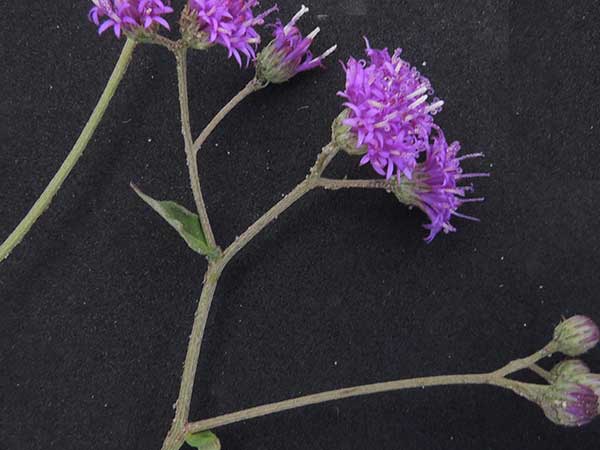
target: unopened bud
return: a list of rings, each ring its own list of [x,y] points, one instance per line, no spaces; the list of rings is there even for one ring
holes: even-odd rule
[[[596,324],[587,316],[577,315],[563,321],[555,328],[554,335],[554,342],[558,351],[569,356],[577,356],[585,353],[597,345],[600,340],[600,330]]]
[[[598,414],[598,397],[593,390],[588,387],[581,384],[569,382],[559,382],[547,388],[546,392],[539,398],[539,403],[543,410],[547,418],[556,424],[566,426],[582,426],[593,420]]]
[[[574,382],[578,376],[590,373],[590,369],[588,367],[583,361],[574,359],[563,361],[554,366],[550,372],[551,378],[553,382]]]

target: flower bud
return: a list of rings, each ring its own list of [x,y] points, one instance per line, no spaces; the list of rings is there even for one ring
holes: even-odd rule
[[[554,335],[554,342],[558,351],[569,356],[577,356],[585,353],[597,345],[600,340],[600,330],[596,324],[587,316],[577,315],[563,321],[555,328]]]
[[[578,382],[577,379],[578,376],[590,373],[590,369],[588,367],[583,361],[574,359],[563,361],[554,366],[550,372],[551,378],[553,382]]]
[[[350,126],[344,123],[349,115],[349,109],[344,109],[333,122],[332,129],[332,141],[336,147],[344,151],[348,154],[354,156],[360,156],[367,153],[367,146],[363,145],[359,147],[356,135],[352,130]]]
[[[598,397],[591,388],[578,383],[568,382],[560,382],[548,387],[541,397],[539,403],[543,410],[547,418],[556,424],[566,426],[581,426],[587,424],[598,415]]]
[[[337,46],[333,46],[319,57],[313,58],[309,49],[315,37],[321,31],[318,27],[304,38],[295,23],[310,9],[303,5],[300,10],[285,27],[279,20],[274,24],[274,39],[257,55],[256,66],[257,77],[261,82],[279,84],[287,81],[300,72],[311,70],[318,67],[322,67],[322,61],[336,50]]]

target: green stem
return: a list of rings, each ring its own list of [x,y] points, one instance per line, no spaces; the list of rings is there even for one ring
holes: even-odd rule
[[[332,143],[323,148],[316,161],[305,180],[298,185],[288,194],[283,198],[262,216],[234,241],[223,253],[223,262],[226,264],[269,224],[278,218],[280,214],[284,212],[297,201],[313,189],[320,186],[321,176],[338,151]]]
[[[183,47],[175,52],[177,63],[178,85],[181,115],[182,131],[184,139],[185,151],[190,181],[191,186],[200,222],[208,243],[211,248],[216,248],[217,246],[210,222],[207,210],[201,189],[199,170],[196,156],[193,150],[193,140],[191,132],[187,71],[187,48]]]
[[[218,112],[201,133],[192,146],[192,153],[196,155],[206,140],[226,116],[230,112],[241,102],[246,98],[253,93],[263,89],[266,85],[261,83],[254,78]]]
[[[374,179],[369,179],[365,180],[359,179],[335,179],[321,178],[318,183],[319,187],[329,190],[352,189],[352,188],[365,189],[380,189],[389,190],[393,188],[394,183],[386,180]]]
[[[553,383],[553,378],[550,372],[544,369],[537,364],[533,364],[528,368],[532,371],[545,380],[549,383]]]
[[[37,220],[49,206],[61,186],[76,164],[83,153],[104,115],[106,110],[130,63],[136,44],[133,40],[127,39],[118,61],[106,86],[93,112],[76,142],[65,160],[44,191],[24,218],[0,247],[0,262],[6,259],[14,248],[20,243]]]
[[[315,179],[307,178],[293,189],[290,193],[285,196],[254,223],[227,248],[223,254],[225,265],[254,238],[258,234],[269,224],[278,218],[280,214],[286,210],[307,193],[316,187]]]
[[[503,367],[494,372],[495,377],[501,378],[511,374],[518,371],[529,368],[529,367],[545,357],[549,356],[556,351],[556,345],[553,340],[543,348],[537,352],[530,356],[526,358],[519,359],[512,361]]]
[[[218,282],[224,266],[221,262],[210,263],[204,279],[204,285],[194,318],[193,326],[187,351],[179,394],[176,403],[176,412],[171,428],[163,445],[162,450],[177,450],[183,443],[185,432],[185,427],[188,421],[194,383],[203,337],[208,316]]]
[[[265,227],[306,193],[318,185],[319,178],[338,151],[329,143],[319,155],[315,164],[306,179],[301,183],[289,194],[260,218],[238,239],[232,243],[224,253],[209,263],[209,267],[205,277],[205,282],[194,320],[192,331],[189,342],[179,394],[176,403],[176,413],[170,430],[162,446],[162,450],[178,450],[184,442],[184,437],[186,433],[194,382],[203,338],[210,308],[219,279],[223,270],[232,258]]]
[[[529,385],[511,380],[496,377],[492,374],[469,374],[467,375],[452,375],[425,377],[371,384],[339,389],[295,398],[275,403],[259,406],[224,415],[188,424],[186,428],[188,432],[193,433],[209,430],[237,422],[311,405],[347,398],[399,390],[448,385],[473,385],[486,384],[507,388],[520,395],[528,397],[530,390]]]

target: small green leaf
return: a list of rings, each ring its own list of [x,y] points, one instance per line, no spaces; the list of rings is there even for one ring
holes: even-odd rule
[[[196,448],[200,450],[221,450],[221,446],[220,442],[218,438],[215,434],[210,431],[206,431],[198,433],[192,434],[187,434],[185,438],[187,444],[192,447]]]
[[[191,212],[182,206],[172,201],[158,201],[144,194],[137,186],[132,183],[131,187],[138,195],[143,200],[163,218],[180,234],[191,249],[203,255],[214,256],[217,250],[208,246],[200,221],[197,215]]]

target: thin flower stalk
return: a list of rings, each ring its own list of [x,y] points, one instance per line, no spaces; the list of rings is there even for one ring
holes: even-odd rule
[[[103,92],[99,100],[76,142],[65,160],[44,191],[27,214],[0,247],[0,262],[6,259],[12,251],[23,239],[42,214],[48,208],[64,182],[75,166],[84,152],[102,119],[114,95],[126,72],[133,55],[136,44],[133,40],[127,39],[119,58]]]

